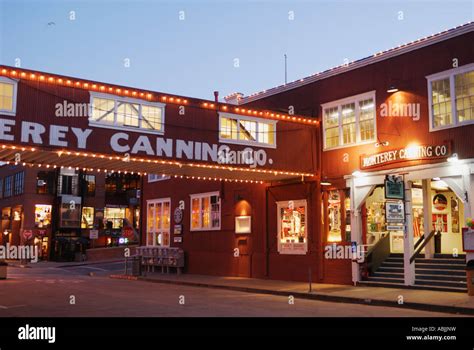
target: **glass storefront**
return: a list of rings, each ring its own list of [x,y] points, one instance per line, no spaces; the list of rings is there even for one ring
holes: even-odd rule
[[[306,254],[308,249],[307,238],[307,200],[296,200],[292,201],[277,202],[278,224],[278,251],[282,254]]]

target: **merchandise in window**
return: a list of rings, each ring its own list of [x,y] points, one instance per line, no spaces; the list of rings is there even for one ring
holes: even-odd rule
[[[51,216],[52,206],[50,205],[35,205],[35,227],[38,228],[46,228],[50,226],[51,224]]]
[[[81,228],[86,229],[90,229],[94,228],[94,208],[92,207],[83,207],[82,209],[82,213]]]
[[[159,246],[170,247],[170,217],[171,213],[170,209],[171,205],[170,198],[160,199],[149,200],[147,203],[147,239],[146,244],[150,246]]]
[[[282,254],[306,254],[308,249],[307,234],[307,204],[306,200],[289,200],[291,201],[277,202],[278,226],[278,251]]]

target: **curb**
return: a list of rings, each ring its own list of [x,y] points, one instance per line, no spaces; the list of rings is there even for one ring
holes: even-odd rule
[[[369,305],[374,306],[379,306],[392,307],[404,309],[412,309],[424,311],[437,312],[467,315],[474,316],[474,309],[470,308],[454,306],[429,304],[414,302],[405,302],[401,305],[394,301],[378,299],[372,299],[312,293],[307,293],[284,290],[274,290],[258,288],[233,286],[195,282],[167,280],[154,279],[150,278],[126,275],[110,275],[109,277],[113,279],[120,279],[125,280],[180,285],[205,288],[230,290],[249,293],[283,296],[291,295],[297,298],[311,300],[315,300],[331,302]]]

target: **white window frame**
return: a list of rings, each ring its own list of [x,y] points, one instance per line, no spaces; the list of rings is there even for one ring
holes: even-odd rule
[[[252,117],[229,113],[223,112],[219,112],[218,132],[219,142],[221,143],[236,144],[241,145],[256,146],[266,148],[277,148],[277,125],[278,121],[261,118]],[[259,133],[259,123],[269,124],[273,125],[274,131],[274,144],[265,143],[263,142],[244,140],[235,139],[221,138],[221,122],[222,118],[226,118],[233,119],[256,122],[257,126],[257,140]],[[237,137],[239,137],[239,129],[237,129]]]
[[[323,133],[323,151],[327,151],[369,144],[373,143],[377,141],[377,114],[376,91],[373,90],[368,92],[333,101],[327,103],[321,104],[322,111]],[[373,99],[374,107],[374,137],[372,140],[360,141],[360,109],[359,102],[371,98]],[[341,145],[343,138],[342,117],[342,105],[348,104],[353,102],[355,105],[355,114],[356,140],[354,143]],[[326,131],[324,114],[326,109],[333,108],[338,107],[338,120],[339,140],[339,144],[340,145],[328,148],[326,145]]]
[[[148,174],[147,181],[149,183],[150,183],[161,181],[168,180],[172,177],[168,176],[159,174]]]
[[[294,207],[305,206],[305,229],[306,241],[303,243],[296,242],[288,244],[295,244],[300,245],[304,244],[304,250],[286,250],[282,248],[281,235],[281,208],[288,208],[290,201],[282,201],[276,202],[277,210],[277,230],[278,228],[277,237],[277,246],[279,254],[292,255],[306,255],[308,251],[308,243],[309,239],[308,226],[308,204],[306,199],[301,199],[297,200],[292,200]]]
[[[166,230],[163,229],[163,227],[159,230],[156,229],[156,204],[161,203],[161,209],[163,212],[163,204],[169,201],[170,226],[167,231],[167,232],[169,236],[169,240],[168,245],[161,245],[161,247],[170,247],[171,245],[171,197],[165,198],[159,198],[155,199],[147,200],[146,209],[146,217],[147,219],[145,229],[145,240],[146,246],[153,247],[159,246],[156,243],[156,238],[157,234],[165,232]],[[153,238],[152,245],[148,245],[148,213],[150,204],[154,204],[153,219],[154,224],[153,233]]]
[[[13,93],[12,100],[13,98],[12,105],[12,110],[10,111],[11,110],[0,109],[0,115],[16,116],[17,102],[17,98],[18,80],[12,79],[5,77],[0,76],[0,83],[5,83],[13,85]]]
[[[197,231],[195,232],[204,231],[217,231],[221,230],[222,220],[222,205],[221,196],[219,191],[215,191],[211,192],[195,194],[190,194],[190,231]],[[198,198],[199,200],[199,209],[201,212],[202,204],[202,198],[210,197],[213,196],[219,196],[219,226],[215,227],[203,228],[202,225],[202,215],[199,216],[199,228],[192,228],[192,200]],[[212,206],[211,211],[212,213]],[[212,217],[211,220],[212,223]]]
[[[140,99],[125,97],[120,97],[115,95],[103,93],[91,92],[90,95],[89,122],[89,126],[124,131],[122,130],[143,133],[163,135],[165,131],[165,116],[166,104],[158,102],[151,102]],[[122,125],[118,125],[116,121],[117,115],[117,106],[118,102],[130,103],[139,105],[139,120],[141,123],[142,110],[142,106],[147,106],[160,108],[162,111],[162,130],[154,130],[138,127]],[[93,119],[94,98],[99,98],[113,100],[114,102],[114,123],[105,123],[99,122]]]
[[[472,71],[474,70],[474,62],[463,66],[447,70],[430,75],[426,76],[428,89],[428,97],[429,119],[429,131],[432,132],[447,129],[458,127],[465,125],[474,124],[474,120],[459,122],[457,114],[456,101],[455,76],[461,74]],[[451,110],[453,122],[451,125],[436,127],[434,125],[434,119],[432,108],[432,81],[449,78],[450,86],[451,106]]]

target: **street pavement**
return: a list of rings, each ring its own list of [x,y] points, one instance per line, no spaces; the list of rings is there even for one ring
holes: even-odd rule
[[[377,317],[453,317],[451,314],[376,306],[340,303],[314,300],[296,299],[291,304],[290,297],[179,285],[153,283],[108,278],[110,275],[123,273],[124,262],[104,262],[104,263],[75,266],[58,263],[39,263],[31,268],[9,267],[7,280],[0,280],[0,317],[48,317],[71,316],[152,316],[170,317],[203,316],[260,316],[277,317],[288,316],[325,317],[330,316]]]

